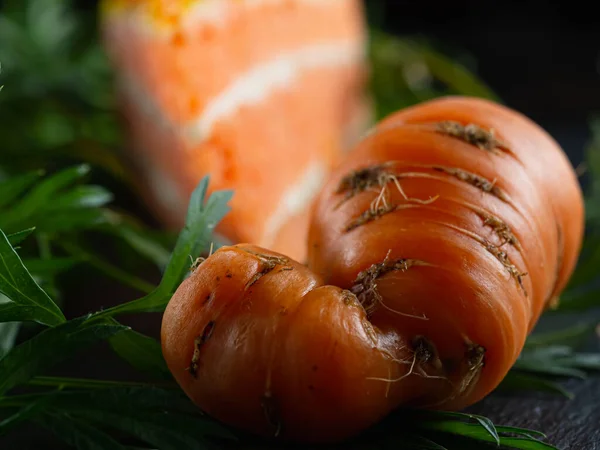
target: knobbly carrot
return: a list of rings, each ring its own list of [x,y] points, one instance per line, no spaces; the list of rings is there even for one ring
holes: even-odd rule
[[[163,317],[162,342],[166,363],[185,392],[202,410],[226,423],[262,435],[311,442],[337,441],[355,435],[400,406],[457,410],[480,400],[498,386],[520,353],[527,336],[545,308],[562,290],[571,275],[580,250],[583,231],[583,201],[576,174],[560,147],[545,131],[522,115],[503,106],[475,98],[447,97],[402,110],[381,121],[337,169],[318,197],[312,218],[308,246],[308,267],[274,252],[245,244],[221,248],[200,264],[176,292]]]

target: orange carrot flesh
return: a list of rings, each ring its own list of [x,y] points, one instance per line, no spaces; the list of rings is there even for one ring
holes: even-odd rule
[[[304,266],[279,253],[244,244],[221,248],[200,264],[177,291],[163,315],[162,341],[164,356],[176,380],[199,407],[223,422],[262,435],[309,442],[338,441],[362,432],[399,406],[459,410],[480,400],[498,386],[522,350],[525,340],[550,300],[560,292],[569,278],[580,251],[583,231],[583,199],[575,173],[559,146],[536,124],[508,108],[480,99],[447,97],[400,111],[379,123],[339,165],[315,201],[308,241],[308,266]]]

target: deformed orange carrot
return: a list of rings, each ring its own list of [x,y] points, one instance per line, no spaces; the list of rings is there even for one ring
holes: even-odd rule
[[[308,268],[278,253],[245,244],[221,248],[196,268],[170,301],[163,319],[162,342],[166,362],[181,387],[199,407],[224,422],[258,434],[312,442],[335,441],[355,435],[400,406],[458,410],[480,400],[498,386],[522,350],[526,338],[547,304],[561,292],[570,276],[579,253],[583,231],[583,200],[575,172],[559,146],[536,123],[503,106],[475,98],[446,97],[400,111],[383,120],[357,147],[337,169],[317,199],[310,230]]]

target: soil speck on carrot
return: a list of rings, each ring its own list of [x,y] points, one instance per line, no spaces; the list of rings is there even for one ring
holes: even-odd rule
[[[479,175],[471,173],[461,169],[436,166],[432,170],[445,173],[469,184],[479,189],[484,192],[491,194],[505,202],[510,203],[509,199],[505,192],[497,186],[495,181],[490,181]]]
[[[359,193],[363,192],[379,184],[380,178],[387,170],[390,164],[382,164],[368,167],[354,171],[344,177],[341,181],[336,191],[337,194],[346,193],[344,200],[348,200]]]
[[[475,124],[464,125],[458,122],[452,121],[444,121],[437,124],[436,131],[442,134],[447,135],[462,140],[483,150],[497,153],[500,148],[506,150],[506,145],[497,140],[493,131],[494,130],[487,130]]]
[[[527,275],[527,272],[522,272],[513,264],[508,256],[507,252],[503,251],[499,247],[487,242],[485,244],[486,249],[500,261],[507,270],[511,276],[517,283],[523,292],[526,297],[528,295],[523,282],[523,277]]]
[[[202,331],[202,332],[199,336],[195,338],[194,343],[194,350],[192,358],[190,365],[188,369],[191,375],[195,378],[197,378],[197,372],[199,367],[200,353],[202,347],[210,338],[214,330],[215,321],[209,321]]]
[[[279,265],[285,266],[290,262],[285,258],[265,255],[249,251],[250,250],[243,250],[257,257],[262,265],[261,269],[250,279],[246,285],[246,289],[252,286],[264,276],[272,271]],[[292,267],[283,267],[287,270],[292,270]]]
[[[513,233],[509,226],[499,218],[488,213],[482,211],[478,211],[478,215],[483,219],[483,226],[489,226],[501,240],[499,247],[501,247],[506,244],[511,245],[521,252],[522,248],[517,238]]]
[[[353,230],[361,226],[374,221],[383,216],[397,210],[397,206],[385,205],[374,210],[371,208],[363,213],[355,219],[353,220],[346,226],[345,231],[348,232]]]

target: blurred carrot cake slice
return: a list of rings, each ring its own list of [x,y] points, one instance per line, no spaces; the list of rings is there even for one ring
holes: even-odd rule
[[[146,185],[145,195],[165,225],[178,227],[182,225],[190,193],[204,175],[210,175],[210,190],[235,189],[231,210],[216,231],[231,242],[250,242],[303,259],[311,202],[331,167],[339,160],[344,150],[370,121],[370,109],[365,94],[365,26],[361,1],[351,0],[104,0],[102,25],[105,45],[115,70],[131,149]]]

